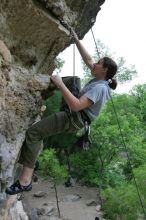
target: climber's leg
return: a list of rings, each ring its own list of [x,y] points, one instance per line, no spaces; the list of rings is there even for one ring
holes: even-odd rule
[[[19,178],[19,181],[21,185],[26,186],[30,184],[32,180],[33,170],[34,169],[30,168],[23,166],[21,174]]]
[[[33,169],[35,164],[36,159],[40,150],[41,150],[41,146],[42,140],[46,137],[51,136],[58,133],[62,133],[69,129],[69,125],[70,123],[67,115],[66,112],[57,112],[59,113],[52,114],[52,115],[47,117],[36,123],[29,128],[26,133],[26,137],[24,142],[18,162],[19,163],[26,167],[31,168]]]
[[[36,123],[27,130],[26,135],[25,141],[22,147],[21,153],[18,162],[22,164],[23,165],[23,169],[22,174],[21,174],[19,183],[14,184],[6,189],[6,193],[11,194],[16,194],[18,193],[16,189],[18,188],[18,189],[22,188],[21,191],[27,191],[31,189],[30,185],[31,185],[30,181],[32,177],[33,170],[35,163],[36,159],[41,148],[41,142],[44,138],[55,134],[60,133],[77,130],[71,122],[68,117],[67,113],[65,112],[59,112],[47,117]],[[28,187],[29,188],[25,188],[23,187]],[[81,126],[82,128],[82,123]]]

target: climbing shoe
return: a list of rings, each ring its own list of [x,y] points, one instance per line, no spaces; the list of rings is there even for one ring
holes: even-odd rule
[[[26,186],[22,186],[19,181],[18,179],[16,182],[9,187],[7,187],[5,191],[7,193],[5,194],[13,195],[26,191],[31,191],[32,189],[32,183],[30,183],[30,184]]]

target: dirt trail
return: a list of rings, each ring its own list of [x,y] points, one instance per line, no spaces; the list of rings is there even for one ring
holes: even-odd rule
[[[95,188],[91,188],[83,186],[76,184],[75,186],[71,187],[66,187],[62,185],[57,186],[58,195],[59,199],[59,205],[61,214],[61,218],[60,219],[65,220],[95,220],[95,217],[100,217],[99,219],[101,220],[101,213],[97,211],[99,207],[97,199],[97,189]],[[23,199],[23,203],[24,207],[31,216],[31,220],[55,220],[59,219],[57,216],[56,200],[54,188],[52,183],[47,181],[41,180],[40,177],[38,183],[34,183],[33,186],[33,190],[30,192],[25,193],[25,198]],[[38,191],[42,191],[45,195],[41,197],[34,197],[35,192],[37,194],[40,192]],[[87,206],[88,201],[90,204],[90,200],[93,203],[89,206]],[[40,213],[37,216],[36,213]]]

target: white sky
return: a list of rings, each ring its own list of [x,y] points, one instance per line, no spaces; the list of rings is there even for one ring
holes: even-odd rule
[[[145,55],[146,51],[146,23],[145,25],[146,17],[146,0],[106,0],[102,6],[101,10],[97,16],[96,22],[93,28],[94,33],[96,39],[100,39],[104,44],[108,46],[111,52],[115,52],[118,56],[122,56],[126,59],[127,63],[135,65],[136,69],[138,73],[138,77],[130,83],[125,84],[118,87],[117,92],[125,92],[129,90],[133,85],[138,84],[146,83],[146,59]],[[73,60],[72,55],[73,47],[71,46],[61,53],[59,57],[66,61],[60,75],[62,76],[73,75],[72,60]],[[89,31],[84,38],[82,42],[85,47],[91,55],[94,55],[95,45],[92,38],[91,31]],[[82,77],[83,73],[80,56],[76,48],[76,75]]]

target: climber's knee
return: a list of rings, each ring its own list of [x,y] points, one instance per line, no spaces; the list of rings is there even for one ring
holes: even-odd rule
[[[30,139],[28,140],[36,141],[40,141],[42,138],[38,128],[34,125],[33,125],[27,129],[26,134],[26,138]]]

